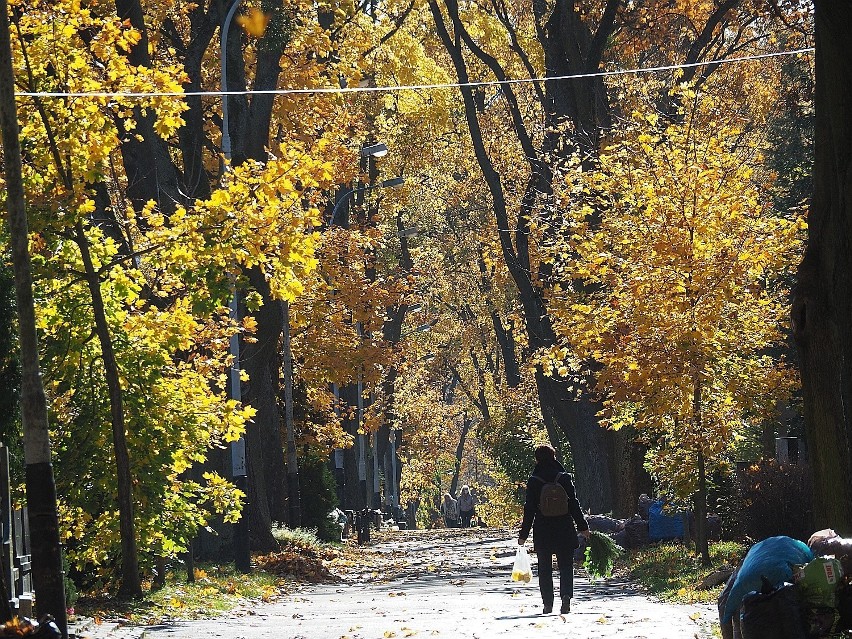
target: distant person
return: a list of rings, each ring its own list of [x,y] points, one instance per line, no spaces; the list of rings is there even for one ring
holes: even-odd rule
[[[571,476],[556,459],[554,449],[548,445],[540,445],[535,450],[536,464],[527,486],[523,520],[518,539],[518,545],[524,545],[532,527],[534,548],[538,558],[538,575],[544,615],[552,612],[554,600],[553,569],[552,556],[556,555],[560,576],[561,614],[570,613],[570,601],[573,595],[573,554],[578,545],[578,532],[588,539],[589,528],[577,499]]]
[[[344,532],[347,522],[347,515],[338,507],[336,507],[329,513],[328,518],[339,527],[340,532],[338,541],[343,541],[344,537]]]
[[[458,527],[459,513],[457,499],[456,501],[449,492],[444,494],[443,500],[440,507],[440,511],[444,518],[445,527],[450,528]]]
[[[471,520],[475,511],[475,499],[470,490],[468,485],[463,485],[457,501],[459,510],[460,524],[462,528],[467,528],[471,526]]]

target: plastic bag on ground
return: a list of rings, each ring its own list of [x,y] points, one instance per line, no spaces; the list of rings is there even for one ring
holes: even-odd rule
[[[651,541],[683,539],[685,530],[684,525],[683,514],[664,510],[664,501],[657,501],[652,503],[649,509],[649,536]]]
[[[528,583],[532,577],[530,558],[524,546],[518,546],[512,570],[511,580],[521,582]]]
[[[804,608],[803,615],[808,637],[819,637],[834,636],[834,633],[838,630],[840,621],[840,613],[834,608]]]
[[[806,606],[814,608],[837,608],[837,593],[842,581],[843,571],[839,560],[825,557],[817,557],[806,565],[797,567],[794,577],[800,589],[802,599]]]
[[[807,639],[806,626],[802,618],[797,585],[787,583],[779,588],[767,593],[761,592],[750,592],[742,599],[741,630],[743,639]]]
[[[732,574],[728,580],[725,587],[720,594],[717,600],[717,605],[719,616],[722,639],[735,639],[734,627],[733,622],[739,620],[739,614],[734,615],[730,620],[723,621],[724,612],[729,597],[730,591],[736,579],[739,568],[735,568]],[[736,639],[741,639],[741,637],[737,637]]]
[[[817,554],[822,554],[817,552],[816,553],[815,545],[839,536],[833,529],[824,529],[813,533],[806,544]]]
[[[753,545],[746,555],[731,589],[722,618],[722,622],[727,622],[739,608],[745,595],[749,592],[761,590],[764,577],[774,587],[779,587],[785,582],[791,582],[793,578],[793,565],[808,563],[814,558],[812,552],[803,542],[785,536],[769,537]]]

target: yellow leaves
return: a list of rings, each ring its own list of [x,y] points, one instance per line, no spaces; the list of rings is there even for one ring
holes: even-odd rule
[[[775,394],[768,372],[750,373],[759,353],[780,340],[785,294],[781,280],[797,264],[802,220],[788,220],[772,211],[765,201],[763,184],[758,184],[760,154],[747,155],[748,134],[721,121],[686,112],[684,122],[669,123],[663,136],[648,126],[657,120],[637,112],[634,123],[602,153],[600,169],[582,176],[589,188],[579,189],[571,182],[572,208],[591,205],[600,219],[598,224],[572,227],[570,240],[553,249],[556,271],[565,279],[581,277],[587,285],[554,297],[551,304],[558,331],[579,355],[599,363],[596,388],[605,396],[603,422],[612,429],[630,425],[650,431],[660,442],[673,435],[685,451],[702,450],[710,459],[729,443],[736,417],[754,413],[755,398]],[[669,451],[653,456],[655,472],[685,488],[694,474],[694,458],[673,457]],[[687,427],[698,413],[703,414],[702,432],[692,434]],[[693,403],[695,383],[702,385],[701,402]],[[689,108],[705,99],[685,91],[695,99]]]
[[[252,7],[246,15],[237,15],[236,20],[241,27],[249,34],[257,38],[261,38],[264,34],[268,24],[271,18],[271,14],[268,14],[257,8]]]

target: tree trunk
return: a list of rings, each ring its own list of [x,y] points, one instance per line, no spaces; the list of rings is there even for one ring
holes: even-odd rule
[[[255,421],[246,432],[249,457],[249,517],[252,542],[257,550],[277,546],[271,534],[271,520],[287,521],[294,526],[302,519],[298,495],[298,464],[294,438],[292,450],[285,457],[281,431],[281,417],[277,402],[279,386],[279,343],[284,327],[281,301],[272,298],[268,284],[257,268],[248,272],[250,284],[262,297],[264,303],[256,317],[258,336],[256,343],[245,345],[244,367],[249,373],[246,401],[258,410]],[[229,96],[229,125],[233,142],[233,164],[238,165],[248,159],[266,162],[274,95],[254,95],[249,105],[243,96]],[[285,32],[280,22],[285,18],[282,11],[273,8],[271,21],[257,46],[257,58],[252,90],[275,89],[281,70],[279,62],[287,39],[280,35]],[[239,29],[230,29],[227,40],[228,72],[227,85],[230,90],[245,90],[246,74]],[[285,487],[286,476],[292,476],[293,482]],[[284,494],[288,495],[286,508],[282,508]]]
[[[699,451],[697,458],[698,487],[694,497],[695,511],[695,527],[696,537],[695,541],[696,545],[696,551],[700,556],[703,564],[709,565],[711,561],[709,551],[709,544],[707,530],[707,507],[708,487],[707,482],[705,458],[703,453]]]
[[[620,488],[614,492],[612,504],[613,517],[622,519],[631,517],[638,512],[638,499],[641,494],[651,494],[653,489],[653,480],[644,467],[646,448],[636,442],[636,431],[631,427],[625,426],[617,431],[607,431],[605,439],[610,448],[609,458],[616,461],[611,466],[611,484]]]
[[[131,200],[135,211],[140,212],[148,201],[156,201],[161,214],[168,216],[176,206],[187,202],[187,190],[181,182],[177,169],[171,158],[167,144],[155,131],[156,114],[152,108],[145,111],[136,106],[133,112],[134,127],[130,130],[121,120],[117,121],[123,163],[127,178],[127,197]],[[128,61],[135,66],[152,67],[143,9],[139,0],[115,0],[116,13],[121,21],[127,20],[141,35],[141,39],[127,54]]]
[[[817,0],[815,4],[816,57],[814,196],[808,219],[808,246],[799,269],[792,310],[794,336],[799,353],[804,403],[805,429],[813,477],[815,527],[830,527],[845,535],[852,534],[852,418],[848,411],[852,397],[852,235],[849,228],[852,223],[852,69],[848,64],[848,52],[852,43],[852,8],[849,4]]]
[[[18,318],[21,368],[21,414],[23,423],[28,515],[32,544],[32,575],[34,588],[39,593],[38,610],[39,614],[51,614],[55,619],[64,639],[68,637],[64,587],[62,571],[56,493],[52,467],[48,425],[47,404],[40,371],[29,249],[28,226],[22,176],[20,139],[15,101],[11,43],[7,0],[0,0],[0,129],[3,145],[6,196]]]
[[[613,504],[619,501],[618,493],[621,487],[612,485],[613,471],[610,462],[610,447],[605,439],[613,434],[602,430],[597,421],[597,406],[587,399],[573,399],[564,382],[555,378],[546,376],[540,371],[536,371],[536,379],[545,423],[549,419],[562,430],[569,443],[574,464],[575,483],[578,499],[583,507],[593,513],[607,513],[613,511]]]
[[[450,494],[456,497],[458,486],[460,473],[465,445],[469,431],[473,422],[466,414],[463,418],[462,427],[456,451],[454,467],[449,490]]]
[[[291,527],[301,527],[301,506],[299,482],[299,470],[296,446],[293,411],[293,361],[290,336],[289,303],[285,301],[281,304],[283,312],[282,316],[284,341],[283,346],[285,397],[285,414],[287,455],[287,473],[288,507],[289,523]]]
[[[462,46],[461,24],[456,3],[448,4],[455,33],[450,35],[438,4],[431,0],[430,6],[440,38],[451,57],[460,82],[466,118],[475,154],[492,197],[492,203],[504,260],[518,289],[519,299],[523,307],[529,344],[532,350],[556,344],[556,338],[542,292],[531,279],[530,261],[525,212],[520,210],[517,224],[510,224],[505,194],[500,176],[487,152],[478,120],[473,90],[468,86],[469,76]],[[578,494],[588,507],[597,512],[611,512],[615,494],[621,487],[611,485],[610,462],[604,442],[604,431],[599,427],[596,415],[597,405],[569,390],[565,381],[544,375],[540,368],[535,373],[542,414],[546,423],[555,424],[565,432],[572,450],[578,483]],[[541,191],[549,194],[548,170],[531,144],[521,121],[520,113],[514,119],[517,133],[530,157],[532,173],[522,208],[530,209]],[[518,227],[514,234],[510,229]],[[470,46],[470,39],[464,41]]]
[[[243,351],[242,364],[250,379],[244,386],[244,402],[254,407],[257,412],[252,423],[246,428],[246,447],[249,490],[248,519],[252,549],[260,551],[268,551],[278,548],[271,532],[273,519],[284,522],[287,518],[287,512],[275,512],[275,506],[284,500],[278,499],[286,494],[285,457],[281,433],[281,418],[277,402],[279,377],[278,340],[283,328],[281,302],[270,298],[267,283],[262,273],[254,267],[248,273],[249,284],[262,295],[265,301],[257,313],[257,330],[255,342],[246,342]]]
[[[126,431],[123,407],[123,395],[120,382],[120,375],[113,348],[98,276],[93,264],[82,221],[78,221],[75,228],[75,240],[79,248],[84,266],[86,279],[92,299],[92,306],[96,331],[100,343],[105,376],[109,395],[114,452],[115,456],[122,557],[121,556],[121,585],[119,591],[119,597],[135,598],[142,596],[133,514],[132,476],[126,437]]]
[[[707,535],[707,489],[706,466],[704,454],[699,445],[696,456],[697,487],[694,496],[694,510],[696,551],[700,554],[703,564],[709,564],[710,560]],[[703,441],[702,431],[703,427],[702,412],[703,403],[702,392],[702,386],[698,370],[693,376],[692,419],[693,435],[699,442]]]
[[[362,509],[366,506],[363,493],[360,488],[360,482],[358,460],[359,445],[358,424],[358,416],[355,408],[358,404],[358,386],[351,384],[341,387],[340,394],[342,402],[350,411],[341,422],[345,431],[354,438],[355,445],[342,451],[344,459],[344,499],[342,508],[352,510]]]

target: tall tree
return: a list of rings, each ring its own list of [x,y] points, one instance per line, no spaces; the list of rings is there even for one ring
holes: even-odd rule
[[[21,151],[15,94],[8,6],[6,0],[0,0],[0,131],[2,135],[7,209],[14,271],[21,363],[21,413],[23,421],[29,527],[32,541],[33,585],[39,593],[39,613],[53,615],[64,638],[68,636],[56,492],[53,474],[46,398],[40,370],[29,246],[29,235],[22,169]]]
[[[803,221],[774,209],[765,194],[766,182],[760,179],[763,158],[755,151],[760,139],[724,122],[733,110],[718,110],[719,98],[686,91],[681,97],[684,121],[667,125],[662,132],[647,132],[660,122],[654,111],[618,132],[618,139],[600,154],[600,172],[586,172],[589,186],[574,193],[604,194],[601,202],[592,195],[587,208],[575,205],[577,225],[571,235],[579,239],[573,250],[559,250],[577,257],[565,263],[557,259],[557,270],[566,269],[566,279],[582,279],[591,293],[565,292],[566,305],[554,299],[558,328],[583,358],[597,360],[596,391],[604,396],[604,421],[611,427],[636,426],[650,444],[649,464],[661,486],[694,503],[697,545],[703,560],[710,562],[706,529],[708,477],[744,422],[762,419],[786,398],[795,379],[785,364],[768,355],[769,349],[783,342],[783,314],[788,292],[783,283],[801,247]]]
[[[852,179],[852,71],[845,60],[852,41],[852,8],[849,4],[818,0],[814,4],[815,42],[815,112],[813,194],[808,221],[808,246],[799,269],[792,310],[794,335],[800,356],[806,432],[814,478],[814,506],[815,526],[829,526],[848,535],[852,529],[852,416],[849,411],[852,399],[852,231],[852,200],[849,196]]]
[[[563,0],[516,5],[494,2],[481,7],[487,11],[471,12],[454,0],[429,2],[439,38],[450,56],[461,87],[465,116],[479,165],[489,190],[503,258],[517,287],[530,348],[541,353],[562,347],[549,315],[549,296],[559,283],[537,254],[538,245],[555,242],[562,211],[554,199],[554,187],[576,154],[583,169],[591,168],[615,113],[631,106],[597,74],[609,64],[667,64],[709,62],[701,67],[688,67],[677,77],[668,77],[668,85],[683,79],[703,82],[719,67],[714,62],[754,47],[769,39],[769,25],[752,4],[736,0],[721,2],[578,2]],[[576,467],[580,500],[594,510],[631,514],[634,510],[641,477],[629,436],[601,431],[595,418],[600,406],[589,397],[578,394],[573,380],[547,374],[539,367],[537,379],[543,417],[552,429],[561,429],[569,442]],[[544,80],[526,85],[500,85],[500,100],[511,141],[520,160],[513,166],[489,149],[490,136],[483,127],[474,90],[469,83],[485,76],[501,82],[523,75]],[[503,38],[492,38],[498,24]],[[509,143],[504,139],[498,148],[504,150]]]

